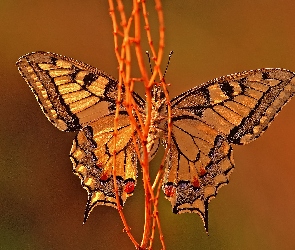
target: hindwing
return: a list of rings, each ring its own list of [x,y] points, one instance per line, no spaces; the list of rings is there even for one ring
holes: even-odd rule
[[[88,191],[88,199],[84,222],[93,208],[97,205],[105,205],[117,207],[114,183],[113,169],[115,168],[119,199],[122,206],[125,201],[133,192],[136,184],[137,170],[137,157],[134,142],[139,144],[135,129],[131,126],[127,112],[121,112],[118,121],[116,145],[114,135],[114,115],[107,115],[89,124],[78,133],[73,143],[70,155],[73,165],[73,172],[80,177],[82,186]],[[116,151],[116,157],[113,156]]]

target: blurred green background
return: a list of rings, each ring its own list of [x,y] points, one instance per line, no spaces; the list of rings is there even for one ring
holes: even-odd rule
[[[83,1],[55,0],[48,1],[26,0],[0,0],[0,187],[0,249],[133,249],[115,209],[101,206],[95,208],[86,224],[82,225],[83,215],[87,197],[85,190],[81,188],[79,179],[71,173],[72,165],[68,156],[74,134],[62,133],[49,123],[41,111],[33,95],[15,67],[16,59],[26,53],[39,50],[54,52],[84,61],[117,77],[117,64],[114,56],[112,30],[107,1],[87,0]],[[200,217],[195,214],[173,215],[170,204],[161,194],[160,213],[167,249],[295,249],[295,164],[294,160],[295,146],[295,100],[286,106],[266,133],[258,140],[247,146],[234,147],[236,168],[228,186],[222,188],[209,207],[209,224],[210,236],[206,235]],[[170,92],[172,96],[213,78],[240,71],[265,67],[282,67],[295,71],[295,4],[293,0],[278,1],[274,0],[238,1],[211,0],[167,1],[163,2],[166,28],[166,59],[170,49],[175,51],[165,80],[171,83]],[[136,237],[140,241],[143,224],[143,191],[140,182],[133,197],[128,199],[124,210]],[[155,18],[152,0],[148,2],[151,20]],[[154,249],[160,249],[159,241],[155,241]]]

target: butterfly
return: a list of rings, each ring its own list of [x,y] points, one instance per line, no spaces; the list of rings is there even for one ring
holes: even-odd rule
[[[162,188],[167,199],[171,202],[174,214],[193,212],[199,214],[203,221],[206,231],[208,230],[208,204],[222,186],[228,184],[230,175],[234,168],[232,145],[243,145],[255,140],[265,131],[278,113],[294,94],[295,88],[295,73],[285,69],[275,68],[266,68],[237,73],[214,79],[181,94],[170,101],[172,116],[171,146],[166,157]],[[134,147],[140,147],[138,134],[131,124],[126,109],[121,102],[119,109],[116,149],[116,166],[114,166],[114,119],[118,94],[118,81],[104,72],[74,59],[49,52],[34,52],[22,56],[17,62],[19,72],[29,85],[47,119],[61,131],[77,131],[70,153],[74,173],[80,177],[82,186],[89,192],[84,218],[84,223],[95,205],[117,206],[114,184],[114,177],[117,184],[120,203],[124,204],[127,198],[133,194],[136,185],[138,156]],[[150,160],[154,157],[161,142],[167,147],[168,134],[167,123],[167,104],[164,93],[158,85],[152,88],[152,114],[147,146]],[[141,118],[145,120],[146,102],[134,92],[132,94]],[[116,178],[112,175],[114,167],[116,168]],[[123,86],[122,93],[124,99],[125,91]]]

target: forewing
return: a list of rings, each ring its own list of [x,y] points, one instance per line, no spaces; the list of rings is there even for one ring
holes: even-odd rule
[[[274,118],[282,108],[290,99],[294,95],[295,85],[294,73],[288,70],[282,69],[259,69],[257,70],[247,71],[226,76],[212,80],[207,83],[192,89],[180,95],[172,100],[171,103],[174,119],[187,115],[201,120],[222,134],[226,136],[229,142],[235,144],[246,144],[258,138],[268,127]]]
[[[17,64],[19,71],[30,87],[39,103],[42,110],[49,120],[58,128],[63,131],[77,131],[92,121],[98,118],[108,114],[115,110],[115,103],[117,96],[117,81],[105,73],[82,62],[60,55],[48,52],[33,52],[22,57],[18,60]],[[136,99],[142,102],[141,98],[135,95]]]
[[[123,205],[127,198],[132,195],[136,184],[137,170],[137,156],[135,150],[135,145],[138,141],[136,134],[130,123],[128,115],[121,111],[118,121],[116,149],[114,143],[114,115],[109,115],[101,118],[96,121],[89,124],[80,131],[74,140],[70,155],[73,165],[73,172],[80,177],[82,186],[88,191],[88,200],[85,212],[85,222],[93,208],[97,205],[104,205],[117,207],[114,183],[113,169],[115,165],[116,178],[120,203]],[[114,150],[116,150],[115,164],[114,166]]]
[[[261,70],[248,71],[219,78],[192,89],[171,100],[172,114],[172,140],[170,152],[168,156],[163,188],[166,196],[171,201],[174,213],[191,212],[199,213],[207,230],[207,207],[210,199],[215,197],[219,188],[224,184],[228,184],[229,176],[234,167],[231,144],[246,144],[259,137],[267,128],[273,119],[294,94],[295,86],[294,73],[283,69],[259,69]]]

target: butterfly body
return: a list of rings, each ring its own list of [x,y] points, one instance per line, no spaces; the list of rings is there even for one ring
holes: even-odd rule
[[[207,230],[208,224],[208,204],[217,194],[218,190],[229,182],[229,177],[234,167],[232,144],[242,145],[248,143],[259,137],[268,127],[278,113],[295,93],[295,73],[284,69],[259,69],[220,77],[189,90],[171,100],[171,143],[165,163],[165,171],[163,179],[163,190],[167,199],[171,201],[174,213],[194,212],[200,215]],[[73,163],[73,172],[80,177],[82,185],[88,192],[88,199],[84,221],[95,206],[100,204],[116,207],[116,197],[114,189],[114,181],[116,181],[121,204],[133,193],[136,183],[138,157],[136,153],[136,146],[141,150],[141,144],[136,129],[132,126],[123,102],[119,106],[116,144],[114,136],[114,120],[118,95],[117,80],[103,72],[86,64],[70,58],[47,52],[34,52],[21,57],[17,63],[20,72],[31,88],[47,118],[59,129],[65,131],[78,131],[69,156]],[[137,93],[132,94],[140,115],[144,122],[149,117],[150,124],[146,143],[150,160],[156,153],[161,140],[167,147],[168,125],[167,103],[164,93],[158,85],[151,90],[151,103],[146,103]],[[122,87],[122,101],[126,97]],[[115,167],[116,177],[112,175]]]
[[[161,138],[163,138],[162,140],[163,142],[164,137],[167,133],[168,129],[167,128],[167,122],[168,118],[167,111],[167,105],[165,95],[163,91],[159,86],[155,85],[152,90],[151,93],[152,95],[150,108],[151,108],[150,122],[148,135],[147,140],[147,150],[149,153],[149,160],[153,159],[158,150]],[[147,102],[146,105],[146,112],[144,115],[145,120],[147,119],[146,115],[148,111],[149,106]]]

